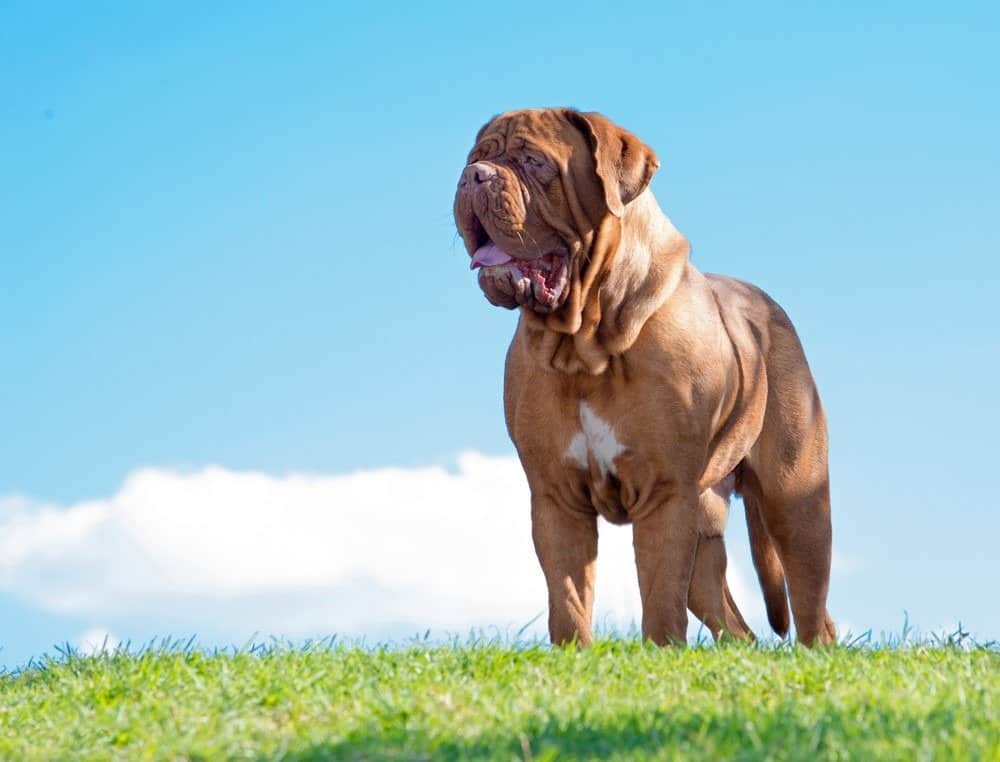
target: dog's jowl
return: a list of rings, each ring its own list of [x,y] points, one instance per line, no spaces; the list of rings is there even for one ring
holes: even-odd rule
[[[651,147],[599,114],[563,109],[511,111],[492,119],[479,132],[460,179],[454,206],[455,218],[486,298],[495,305],[520,310],[519,324],[507,355],[504,394],[506,422],[530,485],[533,540],[548,587],[549,629],[553,642],[590,642],[597,546],[597,517],[632,526],[641,598],[643,635],[659,644],[685,640],[688,608],[717,636],[753,637],[725,585],[726,555],[722,537],[732,493],[743,496],[753,557],[772,627],[783,636],[789,629],[789,602],[800,642],[831,643],[836,633],[826,608],[831,556],[831,540],[826,425],[820,400],[796,332],[782,309],[757,287],[727,277],[701,274],[691,263],[688,243],[661,210],[648,186],[660,163]]]

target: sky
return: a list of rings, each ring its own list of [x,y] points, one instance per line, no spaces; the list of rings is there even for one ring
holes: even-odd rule
[[[996,288],[1000,280],[1000,55],[994,42],[1000,11],[989,3],[701,4],[370,4],[170,3],[3,3],[0,7],[0,616],[0,665],[11,668],[65,643],[91,650],[102,643],[195,635],[204,646],[329,635],[398,641],[418,633],[543,632],[544,586],[531,548],[526,487],[504,427],[501,408],[502,362],[517,316],[483,300],[450,214],[454,189],[477,129],[495,114],[513,108],[562,104],[602,112],[646,141],[662,159],[652,187],[661,205],[692,243],[695,266],[755,282],[783,304],[799,330],[829,417],[835,556],[829,608],[845,633],[967,629],[982,640],[1000,639],[996,560],[1000,513],[994,506],[1000,370]],[[626,630],[638,612],[628,530],[602,526],[597,618],[608,627]],[[752,625],[764,634],[762,607],[748,558],[742,509],[736,504],[727,529],[731,584]]]

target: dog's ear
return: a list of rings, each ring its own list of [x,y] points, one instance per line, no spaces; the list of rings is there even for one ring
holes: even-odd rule
[[[660,165],[657,155],[651,148],[633,134],[619,127],[598,112],[583,112],[567,109],[565,113],[568,120],[585,135],[591,148],[598,176],[603,186],[607,208],[618,218],[624,213],[624,206],[638,196],[649,184],[653,175]]]

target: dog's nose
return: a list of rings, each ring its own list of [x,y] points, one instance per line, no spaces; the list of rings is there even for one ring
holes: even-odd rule
[[[463,171],[460,182],[460,186],[474,186],[486,182],[497,175],[496,169],[491,164],[484,162],[475,162],[467,166]]]

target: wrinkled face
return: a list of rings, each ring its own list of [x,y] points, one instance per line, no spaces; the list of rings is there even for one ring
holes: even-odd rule
[[[568,158],[575,150],[587,154],[586,139],[555,110],[515,112],[499,116],[481,130],[458,184],[454,205],[455,222],[472,259],[471,268],[479,270],[479,283],[489,302],[508,309],[523,306],[542,314],[554,312],[566,301],[570,288],[570,255],[577,237],[565,190]]]

